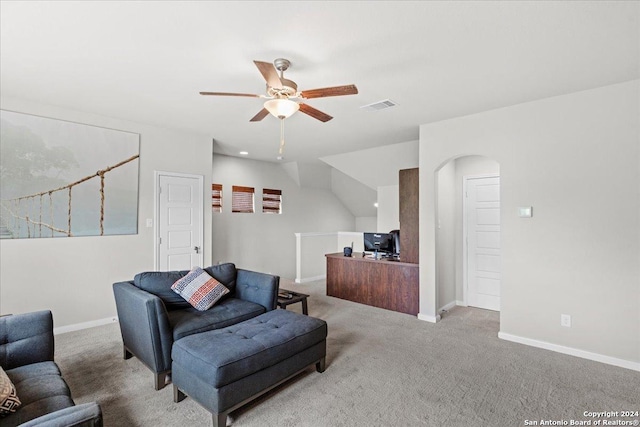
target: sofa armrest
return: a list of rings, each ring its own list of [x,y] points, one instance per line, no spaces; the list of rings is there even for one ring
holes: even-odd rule
[[[100,407],[96,402],[84,404],[70,407],[59,410],[42,416],[20,425],[20,427],[99,427],[103,426],[102,412]]]
[[[237,298],[262,305],[267,311],[274,310],[276,307],[280,276],[240,269],[237,270],[236,288],[235,292]]]
[[[173,338],[165,306],[160,298],[137,287],[130,282],[118,282],[113,284],[113,288],[120,328],[124,346],[157,374],[171,369],[171,349],[173,342]]]
[[[5,369],[11,369],[29,364],[47,361],[53,361],[54,352],[53,320],[51,311],[42,311],[4,316],[0,317],[0,365]]]

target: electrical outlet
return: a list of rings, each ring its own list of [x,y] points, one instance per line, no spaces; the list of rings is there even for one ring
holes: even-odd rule
[[[153,227],[153,219],[147,218],[146,221],[146,227],[149,228]]]
[[[571,316],[567,314],[561,314],[560,324],[564,327],[571,327]]]

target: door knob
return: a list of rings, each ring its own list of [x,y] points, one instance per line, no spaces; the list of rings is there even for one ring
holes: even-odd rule
[[[194,246],[194,249],[197,254],[199,254],[200,248],[199,246]]]

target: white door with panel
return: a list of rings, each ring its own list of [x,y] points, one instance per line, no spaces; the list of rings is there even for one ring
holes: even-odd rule
[[[491,176],[473,177],[469,176],[465,178],[464,205],[464,211],[466,254],[466,267],[465,271],[467,304],[471,306],[498,311],[500,307],[501,256],[500,247],[500,176]]]
[[[161,271],[178,270],[188,270],[195,266],[202,266],[203,260],[202,244],[203,240],[203,196],[203,176],[159,172],[156,175],[156,194],[157,200],[156,221],[158,233],[157,250],[157,263],[156,268]]]

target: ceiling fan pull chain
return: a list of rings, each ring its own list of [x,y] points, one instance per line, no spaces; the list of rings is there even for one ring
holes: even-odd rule
[[[282,155],[283,153],[285,143],[284,134],[284,118],[281,119],[281,136],[280,141],[279,154]]]

